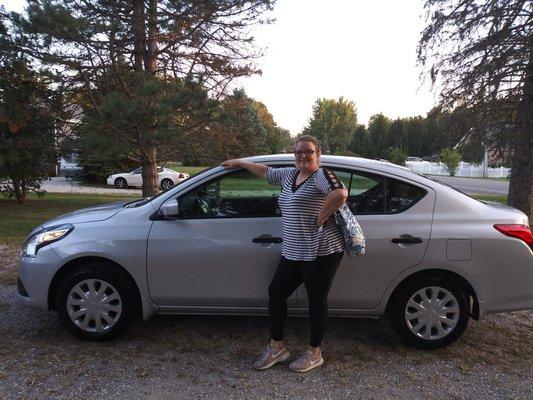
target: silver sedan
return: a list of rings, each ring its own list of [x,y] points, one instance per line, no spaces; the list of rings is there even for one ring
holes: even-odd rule
[[[24,304],[43,310],[56,310],[66,328],[79,337],[91,340],[103,340],[117,336],[136,318],[148,319],[153,313],[236,314],[267,314],[267,288],[281,253],[281,216],[277,201],[279,189],[245,171],[215,167],[196,175],[154,198],[106,205],[74,212],[44,223],[31,233],[21,252],[18,286],[19,297]],[[484,314],[533,308],[533,241],[526,215],[510,207],[478,201],[445,185],[389,163],[353,157],[322,156],[322,165],[332,169],[349,190],[348,204],[359,220],[366,236],[367,250],[365,255],[352,259],[344,257],[329,295],[330,314],[340,316],[378,317],[387,314],[397,332],[408,344],[422,348],[442,347],[458,339],[467,326],[469,318],[480,319]],[[303,285],[288,300],[289,314],[307,315],[307,297]],[[276,166],[294,165],[293,155],[254,156],[248,160]]]

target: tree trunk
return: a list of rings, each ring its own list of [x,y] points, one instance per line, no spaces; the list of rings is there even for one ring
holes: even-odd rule
[[[154,76],[156,72],[157,66],[157,57],[158,53],[157,36],[158,31],[157,10],[158,0],[150,0],[149,4],[148,37],[147,54],[146,71],[149,75]]]
[[[143,64],[146,54],[146,38],[145,25],[144,4],[144,0],[133,0],[133,28],[134,50],[134,63],[135,71],[140,72],[144,72]]]
[[[156,150],[155,146],[152,146],[146,149],[145,149],[142,161],[143,162],[142,169],[142,197],[150,197],[156,195],[158,192],[158,181],[156,161]]]
[[[13,189],[17,203],[21,204],[24,203],[26,196],[26,191],[25,191],[21,181],[17,179],[12,179]]]
[[[530,40],[530,55],[526,71],[526,78],[524,86],[524,94],[519,112],[518,137],[514,144],[512,155],[512,167],[509,191],[508,204],[523,211],[528,216],[531,224],[531,212],[533,192],[533,36]]]

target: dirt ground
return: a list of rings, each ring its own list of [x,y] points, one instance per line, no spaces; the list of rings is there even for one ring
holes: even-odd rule
[[[322,367],[306,374],[295,374],[285,365],[278,365],[266,371],[257,372],[252,369],[253,360],[265,345],[267,334],[265,317],[194,316],[158,316],[145,323],[137,323],[116,341],[101,343],[87,343],[74,338],[61,326],[55,314],[24,308],[16,300],[16,257],[19,250],[0,245],[0,399],[69,399],[74,397],[120,399],[242,398],[375,399],[533,399],[533,312],[488,315],[479,322],[471,320],[462,338],[452,346],[434,351],[423,351],[406,347],[398,338],[386,320],[331,318],[323,349],[326,362]],[[305,348],[308,332],[307,318],[292,318],[287,321],[286,343],[294,356]]]

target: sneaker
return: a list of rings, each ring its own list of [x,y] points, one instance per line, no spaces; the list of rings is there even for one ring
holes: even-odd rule
[[[290,356],[290,352],[283,346],[278,350],[274,350],[269,344],[254,364],[254,368],[257,370],[263,370],[268,368],[279,362],[286,361]]]
[[[321,352],[316,358],[310,350],[307,350],[299,356],[298,359],[291,363],[289,366],[290,369],[295,372],[306,372],[319,366],[324,363]]]

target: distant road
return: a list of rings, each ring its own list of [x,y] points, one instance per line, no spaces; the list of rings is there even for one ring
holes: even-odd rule
[[[451,186],[469,194],[498,195],[508,195],[509,185],[509,181],[505,180],[500,180],[476,178],[452,177],[448,176],[432,175],[434,178],[444,182]]]

